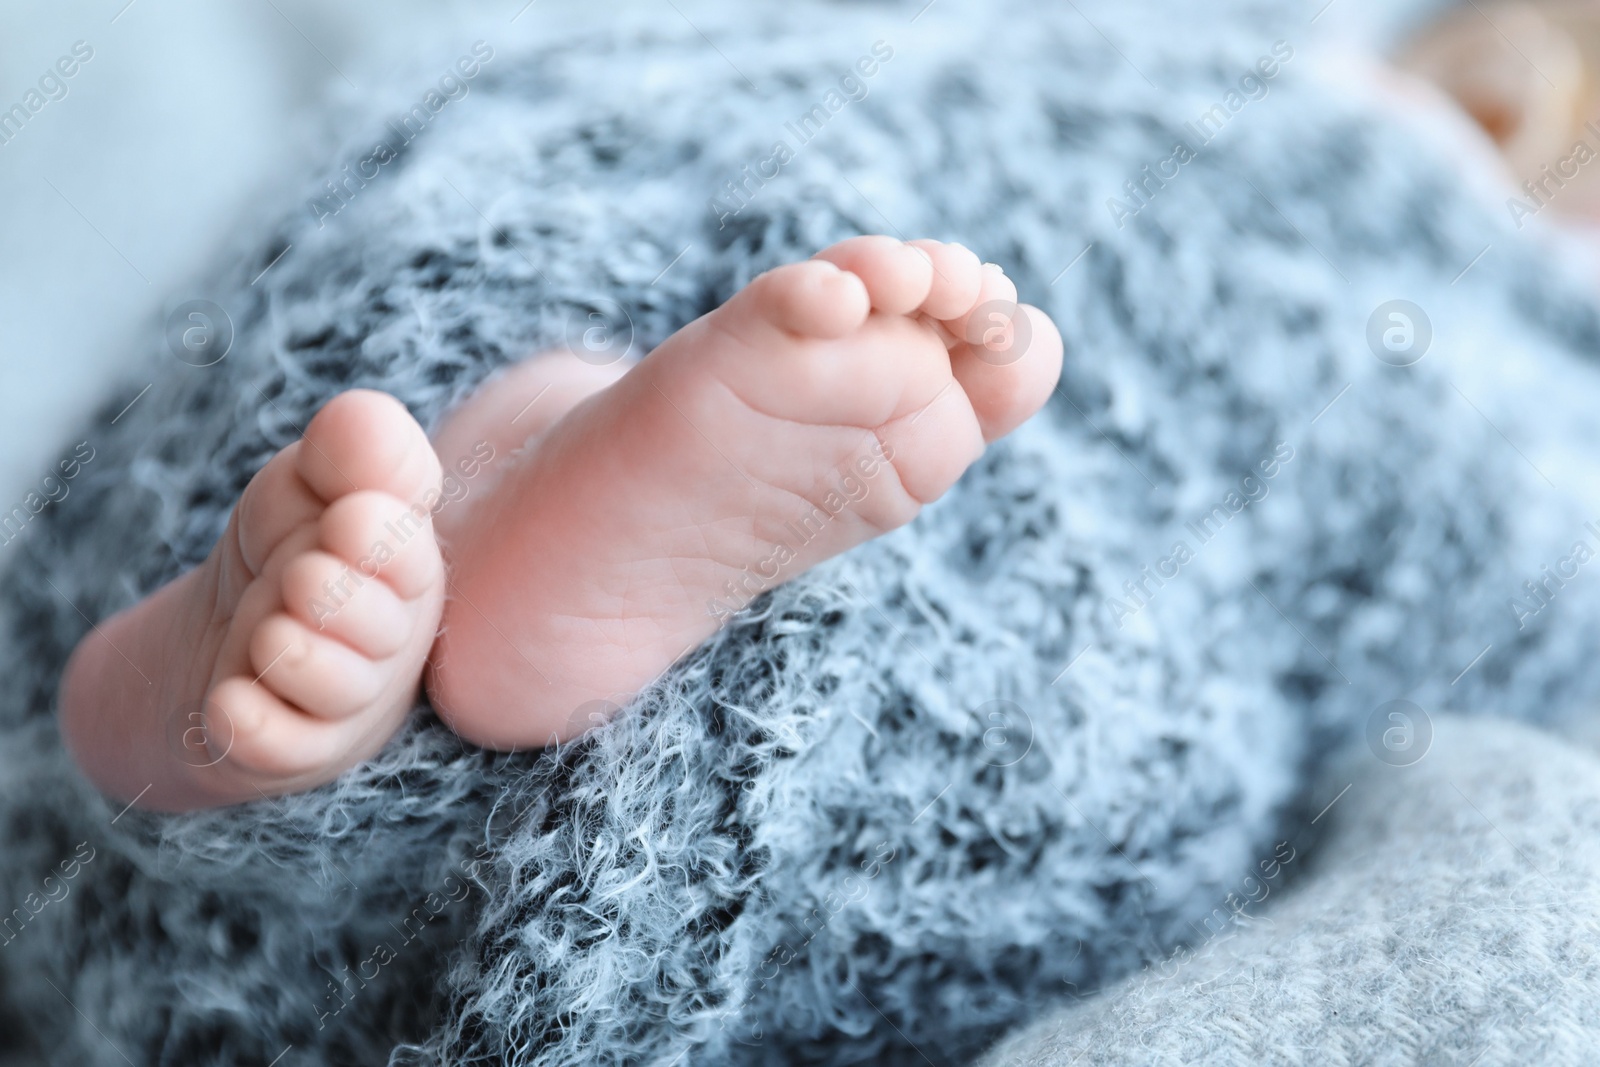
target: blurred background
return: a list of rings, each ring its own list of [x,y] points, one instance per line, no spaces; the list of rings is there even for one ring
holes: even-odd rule
[[[183,297],[198,272],[229,246],[239,228],[285,212],[328,160],[341,103],[367,98],[389,81],[463,51],[480,36],[500,46],[536,33],[565,6],[562,0],[236,0],[223,4],[191,0],[13,0],[0,6],[0,112],[18,104],[78,41],[93,54],[65,84],[66,95],[49,101],[0,147],[0,455],[0,500],[17,501],[48,470],[75,422],[132,377],[121,365],[131,357],[147,357],[160,336],[162,310]]]
[[[506,51],[551,31],[561,22],[612,20],[644,3],[607,5],[605,12],[568,0],[261,0],[13,0],[0,6],[0,113],[19,103],[77,45],[93,55],[0,150],[0,501],[17,502],[51,466],[78,421],[94,406],[138,393],[137,370],[124,364],[157,350],[164,313],[194,294],[199,273],[231,247],[259,252],[260,226],[303,201],[314,177],[337,156],[338,137],[362,128],[339,118],[374,101],[403,99],[425,70],[431,82],[441,58],[458,55],[479,37]],[[1370,2],[1317,0],[1319,39],[1325,46],[1382,14]]]

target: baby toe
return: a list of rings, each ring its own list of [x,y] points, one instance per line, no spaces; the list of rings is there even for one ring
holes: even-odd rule
[[[307,713],[322,718],[344,718],[369,708],[382,696],[390,677],[384,667],[332,638],[318,634],[287,614],[275,614],[262,621],[256,628],[248,648],[257,683],[265,686],[275,695]]]
[[[970,305],[950,319],[941,320],[941,324],[953,338],[971,344],[981,344],[995,339],[994,329],[1014,316],[1018,294],[1015,285],[998,265],[990,263],[981,264],[981,283],[975,298]]]
[[[439,589],[444,570],[427,508],[411,505],[382,492],[357,492],[344,496],[327,508],[318,523],[318,539],[322,549],[348,563],[361,581],[380,579],[404,599],[414,599]]]
[[[298,470],[309,487],[329,505],[350,492],[368,490],[384,492],[410,503],[422,500],[431,491],[436,495],[441,478],[440,464],[423,430],[399,401],[387,394],[370,390],[351,390],[332,398],[316,415],[306,429],[297,457]]]
[[[878,435],[905,492],[919,506],[928,504],[942,496],[983,452],[984,440],[971,406],[958,382],[949,382],[920,409],[880,427]]]
[[[879,235],[867,235],[847,239],[825,249],[814,258],[829,262],[859,277],[865,285],[873,309],[890,314],[910,314],[924,304],[934,283],[934,264],[930,252],[890,237]]]
[[[991,442],[1013,430],[1042,407],[1059,380],[1063,349],[1061,337],[1050,317],[1037,308],[1020,304],[1010,317],[998,313],[988,343],[973,344],[961,341],[950,350],[951,370],[970,401],[986,442]]]
[[[791,334],[822,339],[840,338],[858,330],[866,320],[871,304],[862,279],[825,261],[813,260],[779,267],[761,275],[716,313],[721,326],[735,336],[749,336],[748,323],[753,320],[771,324]]]
[[[214,688],[207,702],[206,725],[211,757],[218,769],[246,772],[250,779],[259,780],[273,795],[282,791],[282,783],[310,777],[327,780],[320,772],[340,759],[340,747],[331,724],[314,720],[288,704],[270,690],[243,677],[226,679]]]
[[[415,603],[402,600],[385,582],[365,578],[341,558],[320,550],[298,556],[287,565],[282,576],[282,600],[287,613],[312,631],[335,638],[370,659],[385,659],[398,653],[409,644],[416,621]]]
[[[962,245],[931,240],[918,240],[910,243],[930,256],[932,267],[932,281],[929,291],[920,308],[923,313],[937,320],[949,320],[968,312],[977,304],[984,278],[983,265],[976,255]]]
[[[249,482],[235,510],[234,523],[237,527],[238,545],[246,566],[253,576],[263,573],[267,559],[288,536],[307,523],[315,521],[325,506],[297,471],[297,456],[304,442],[296,442],[273,457]]]

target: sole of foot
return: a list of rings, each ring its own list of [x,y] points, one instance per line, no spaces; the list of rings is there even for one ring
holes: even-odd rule
[[[806,261],[766,272],[719,308],[680,330],[627,372],[580,367],[570,352],[541,355],[488,384],[449,418],[437,439],[446,462],[468,442],[485,442],[502,460],[494,476],[439,523],[451,571],[444,620],[426,680],[430,698],[447,724],[476,744],[499,749],[538,747],[571,739],[607,717],[758,594],[841,552],[902,525],[947,491],[984,449],[1040,409],[1058,380],[1063,348],[1054,324],[1036,308],[1021,306],[1006,274],[959,245],[871,236],[847,240]]]

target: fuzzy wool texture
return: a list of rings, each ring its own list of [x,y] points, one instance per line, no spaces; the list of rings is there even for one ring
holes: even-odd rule
[[[1573,1067],[1594,1062],[1600,1031],[1593,1007],[1600,994],[1600,966],[1594,934],[1600,915],[1593,887],[1600,881],[1600,758],[1541,731],[1503,721],[1438,716],[1430,749],[1414,766],[1387,765],[1363,747],[1328,769],[1320,788],[1336,801],[1318,828],[1327,832],[1287,846],[1282,854],[1308,870],[1295,892],[1276,900],[1254,887],[1262,907],[1245,906],[1243,919],[1221,900],[1192,954],[1171,954],[1123,986],[1030,1026],[983,1058],[982,1067],[1061,1067],[1083,1065],[1371,1064],[1469,1063],[1490,1067],[1532,1064]]]
[[[1054,7],[796,3],[753,10],[655,4],[492,65],[411,146],[322,227],[299,202],[211,282],[237,333],[226,360],[199,369],[152,350],[83,434],[97,456],[15,545],[0,585],[6,686],[0,693],[0,908],[23,907],[84,841],[95,856],[0,947],[7,1031],[61,1064],[406,1063],[961,1063],[1065,993],[1096,989],[1193,936],[1191,924],[1314,810],[1306,789],[1326,753],[1391,698],[1547,719],[1600,691],[1596,600],[1575,583],[1520,629],[1505,603],[1599,518],[1596,348],[1600,332],[1593,296],[1409,128],[1314,78],[1295,58],[1130,220],[1107,207],[1274,47],[1312,32],[1298,6],[1243,4],[1149,14]],[[559,752],[494,755],[466,747],[423,708],[377,759],[308,794],[182,817],[152,815],[101,799],[74,771],[55,734],[55,691],[66,656],[90,626],[205,557],[248,478],[336,392],[358,386],[395,393],[429,426],[495,368],[566,339],[594,308],[625,308],[641,353],[770,268],[860,231],[958,239],[998,263],[1061,325],[1068,351],[1059,394],[914,523],[773,591],[675,666],[613,723]],[[1372,309],[1400,295],[1427,308],[1435,336],[1428,356],[1404,369],[1376,360],[1365,337]],[[802,146],[784,125],[818,105],[880,40],[894,55]],[[724,184],[772,157],[781,137],[793,156],[734,213]],[[1194,557],[1158,586],[1148,577],[1183,539]],[[1223,507],[1204,542],[1185,525]],[[373,103],[375,137],[385,114],[409,89]]]

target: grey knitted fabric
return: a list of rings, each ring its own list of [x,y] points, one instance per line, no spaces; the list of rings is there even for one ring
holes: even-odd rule
[[[1133,16],[1040,7],[864,6],[800,2],[734,13],[653,4],[607,30],[494,61],[331,219],[296,204],[212,288],[237,330],[228,358],[200,369],[152,352],[83,434],[96,456],[14,545],[2,586],[6,687],[0,693],[0,905],[26,912],[0,956],[12,1026],[58,1063],[436,1063],[913,1062],[967,1059],[1067,988],[1091,989],[1165,950],[1306,810],[1302,786],[1327,747],[1392,698],[1533,717],[1596,692],[1595,598],[1564,591],[1520,632],[1505,602],[1582,535],[1597,375],[1576,357],[1600,337],[1592,300],[1401,128],[1317,85],[1290,55],[1257,101],[1240,94],[1241,78],[1309,29],[1299,9],[1243,6],[1163,13],[1159,35]],[[764,270],[862,230],[959,239],[1000,263],[1063,327],[1069,352],[1060,395],[915,523],[773,592],[679,664],[617,721],[563,752],[492,756],[464,746],[424,709],[378,759],[306,795],[180,818],[119,811],[77,778],[54,732],[55,688],[67,653],[89,626],[204,557],[246,481],[334,393],[356,385],[392,391],[429,424],[494,368],[565,338],[571,320],[614,300],[645,350]],[[1378,361],[1365,340],[1372,309],[1398,296],[1425,306],[1433,349],[1409,368]],[[1131,218],[1107,206],[1215,105],[1225,122]],[[843,81],[878,44],[893,51],[858,93]],[[820,107],[827,121],[804,145],[785,125]],[[80,841],[94,853],[59,890]],[[339,161],[372,153],[364,136]]]
[[[1261,906],[1244,906],[1243,919],[1224,920],[1234,908],[1221,901],[1190,954],[1172,954],[1114,990],[1031,1026],[983,1058],[983,1067],[1055,1067],[1100,1065],[1367,1064],[1573,1065],[1592,1064],[1600,1044],[1599,903],[1593,889],[1600,880],[1600,759],[1540,731],[1509,723],[1439,716],[1431,753],[1414,766],[1386,766],[1363,747],[1322,779],[1323,796],[1340,798],[1320,822],[1325,834],[1284,847],[1289,866],[1303,866],[1304,878],[1280,897],[1256,887]]]

